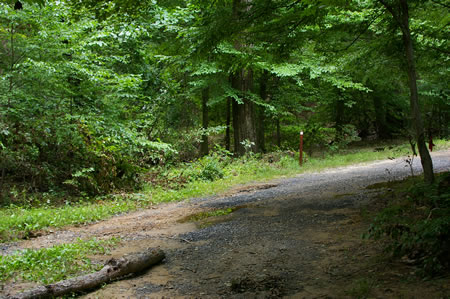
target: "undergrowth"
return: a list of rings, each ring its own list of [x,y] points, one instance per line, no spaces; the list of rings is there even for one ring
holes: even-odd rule
[[[237,158],[232,157],[230,153],[222,149],[196,161],[169,166],[160,166],[149,171],[143,178],[145,182],[144,187],[140,192],[132,193],[119,193],[108,196],[88,198],[81,200],[63,200],[50,196],[33,201],[33,195],[29,195],[19,192],[20,200],[11,200],[9,205],[0,209],[0,242],[7,242],[12,240],[33,237],[34,232],[70,225],[84,224],[105,219],[114,215],[146,207],[153,204],[186,199],[196,197],[213,195],[225,191],[234,185],[294,175],[305,172],[319,171],[324,169],[377,160],[407,155],[410,149],[408,144],[393,145],[379,145],[375,151],[373,145],[366,147],[349,148],[340,153],[317,158],[306,157],[303,166],[299,166],[298,153],[282,151],[262,155],[258,154],[249,154],[243,157]],[[444,141],[436,141],[438,148],[449,148],[449,143]]]
[[[0,210],[0,237],[2,241],[18,239],[25,239],[33,236],[34,232],[52,227],[60,227],[70,225],[84,224],[103,219],[116,214],[134,209],[137,205],[135,201],[119,199],[106,202],[100,201],[93,203],[79,204],[74,206],[70,205],[59,207],[44,206],[35,208],[26,208],[12,205],[6,208]]]
[[[423,183],[423,178],[413,177],[400,181],[389,183],[390,191],[384,195],[389,202],[385,208],[375,217],[365,237],[370,238],[387,240],[386,250],[395,257],[400,257],[417,266],[419,276],[434,276],[450,269],[450,171],[438,175],[435,183],[431,186]]]
[[[79,240],[74,243],[57,245],[49,248],[37,249],[26,249],[10,255],[0,256],[0,283],[10,279],[26,281],[32,281],[47,284],[66,279],[82,272],[86,273],[96,271],[104,266],[97,263],[93,263],[88,257],[95,254],[105,254],[118,243],[118,239],[113,238],[108,240],[99,240],[95,239],[87,240]]]

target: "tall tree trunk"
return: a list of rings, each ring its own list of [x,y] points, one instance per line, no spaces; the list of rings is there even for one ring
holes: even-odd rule
[[[238,111],[238,103],[234,100],[232,100],[232,115],[233,135],[234,153],[238,154],[240,142],[241,142],[240,131],[240,125]]]
[[[408,74],[410,94],[410,103],[413,122],[419,152],[421,159],[421,163],[423,168],[425,181],[430,184],[434,182],[434,177],[432,160],[425,143],[424,129],[419,104],[417,84],[417,77],[415,65],[413,45],[409,28],[408,15],[408,8],[406,0],[401,0],[402,12],[402,22],[404,27],[403,34],[403,40],[405,48],[408,68]]]
[[[3,190],[3,186],[5,175],[5,166],[3,165],[1,165],[0,178],[0,191],[1,190]],[[1,197],[4,195],[0,192],[0,197]]]
[[[280,121],[279,116],[276,120],[276,144],[279,149],[281,146],[281,134]]]
[[[265,111],[264,107],[258,107],[257,112],[257,121],[258,119],[257,128],[257,138],[258,144],[257,146],[261,152],[265,152],[266,151],[265,144]],[[263,72],[260,82],[260,96],[264,103],[265,102],[266,102],[268,97],[267,86],[268,74],[267,70]]]
[[[404,45],[407,63],[408,80],[410,92],[410,101],[411,115],[412,117],[414,130],[422,166],[424,173],[425,182],[430,184],[434,181],[434,177],[432,160],[425,143],[424,128],[419,106],[419,102],[417,84],[417,76],[414,55],[414,51],[409,24],[409,13],[407,0],[399,0],[399,7],[397,12],[392,5],[388,4],[386,0],[379,0],[392,15],[394,19],[398,24],[402,32],[403,43]]]
[[[258,144],[257,139],[255,117],[255,110],[254,103],[245,94],[252,89],[253,81],[253,70],[242,68],[234,73],[232,76],[232,87],[238,91],[242,97],[240,103],[234,100],[232,106],[234,141],[234,152],[238,155],[243,155],[248,151],[257,152],[258,148],[257,145]],[[235,19],[237,20],[241,17],[241,13],[250,9],[251,0],[233,0],[233,14]],[[239,50],[244,48],[249,45],[242,44],[241,40],[238,39],[234,41],[234,47]],[[248,142],[249,148],[243,145],[244,141]]]
[[[342,131],[344,119],[343,120],[344,114],[344,108],[345,108],[343,99],[342,99],[339,97],[336,102],[336,107],[335,124],[336,134],[335,138],[336,140],[340,140],[343,136],[342,135]]]
[[[226,126],[225,143],[225,147],[227,151],[230,151],[231,147],[231,134],[230,130],[231,122],[231,99],[229,98],[227,98],[226,103]]]
[[[209,124],[209,119],[207,103],[209,99],[209,87],[207,87],[202,90],[202,126],[203,130],[207,131]],[[200,151],[202,156],[208,155],[209,153],[208,139],[208,135],[204,132],[202,136],[202,139]]]
[[[376,95],[374,95],[373,100],[373,102],[375,113],[376,133],[377,131],[378,138],[385,139],[389,138],[391,136],[390,135],[386,120],[386,109],[385,104],[380,96]]]
[[[232,86],[243,95],[242,103],[238,103],[237,101],[233,101],[233,120],[234,142],[234,150],[237,155],[243,155],[249,150],[253,152],[257,152],[257,139],[255,117],[255,106],[253,102],[245,96],[245,93],[251,90],[253,79],[253,74],[252,70],[247,70],[243,69],[233,76]],[[243,143],[245,141],[250,141],[249,148],[246,148]]]
[[[256,137],[257,143],[257,147],[259,151],[263,153],[266,152],[265,139],[265,112],[264,107],[259,106],[261,107],[257,107],[257,128],[256,126],[257,132],[257,139]]]
[[[444,105],[440,102],[438,102],[437,107],[437,137],[438,135],[441,139],[442,138],[448,134],[448,125],[442,125],[450,122],[448,122],[448,117],[445,116],[449,114],[448,111],[442,109]],[[441,96],[444,98],[443,92],[441,90]]]

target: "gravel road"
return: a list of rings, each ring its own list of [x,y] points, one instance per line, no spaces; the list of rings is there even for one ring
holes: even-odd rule
[[[362,251],[360,235],[363,229],[361,222],[361,210],[372,202],[379,191],[364,188],[375,183],[403,178],[412,173],[404,158],[396,159],[325,170],[317,173],[305,173],[292,178],[277,179],[266,183],[256,183],[237,187],[223,195],[160,205],[155,208],[120,216],[88,226],[71,228],[10,246],[6,251],[25,247],[38,248],[70,241],[76,238],[120,236],[125,245],[113,252],[111,257],[153,246],[159,246],[168,254],[165,262],[142,275],[113,283],[85,296],[87,298],[171,298],[176,297],[199,298],[273,298],[282,296],[296,298],[311,298],[315,297],[334,298],[333,294],[338,294],[355,269],[367,255],[367,251]],[[192,222],[181,221],[190,215],[203,211],[234,207],[234,212],[228,215]],[[450,150],[432,153],[435,172],[450,171]],[[415,175],[421,173],[420,160],[416,158],[413,167]],[[379,295],[393,298],[401,293],[394,291]]]
[[[196,229],[186,228],[184,232],[167,236],[173,240],[160,245],[168,253],[166,262],[143,276],[109,286],[85,297],[92,298],[124,297],[157,298],[187,297],[192,298],[274,298],[278,297],[307,298],[319,297],[340,298],[339,293],[352,271],[358,271],[361,261],[356,257],[367,258],[367,251],[359,252],[361,227],[359,221],[360,209],[371,202],[379,190],[369,190],[364,187],[374,183],[403,178],[410,175],[410,169],[404,158],[327,170],[317,173],[303,174],[293,178],[275,180],[265,184],[256,184],[221,197],[195,199],[177,204],[181,208],[186,205],[207,209],[237,207],[236,211],[229,215],[198,222]],[[450,171],[450,150],[432,154],[436,172]],[[146,236],[130,236],[130,241],[140,239],[141,244],[148,244]],[[394,297],[404,293],[392,292],[379,294],[383,297]],[[414,164],[414,174],[420,173],[419,159]]]

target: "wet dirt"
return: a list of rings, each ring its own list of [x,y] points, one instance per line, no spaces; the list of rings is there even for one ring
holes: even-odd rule
[[[166,253],[166,259],[146,272],[134,277],[114,282],[80,297],[85,298],[332,298],[448,298],[450,294],[450,277],[429,281],[422,281],[414,275],[415,269],[410,265],[392,261],[382,256],[382,244],[362,239],[361,234],[367,231],[370,219],[366,216],[376,209],[383,199],[378,197],[380,189],[365,189],[367,185],[408,176],[409,170],[402,159],[398,159],[298,175],[294,178],[275,180],[269,183],[256,183],[237,187],[219,196],[193,199],[181,202],[163,204],[144,210],[131,213],[90,225],[66,228],[44,236],[10,245],[5,253],[20,248],[39,248],[72,241],[78,238],[100,238],[121,237],[121,245],[107,256],[94,257],[101,261],[151,247],[161,247]],[[450,150],[432,154],[436,171],[450,171]],[[192,215],[202,212],[233,208],[233,212],[226,215],[209,217],[191,222],[184,221]],[[12,284],[3,289],[3,294],[26,287]],[[419,165],[415,165],[417,174],[420,170]]]

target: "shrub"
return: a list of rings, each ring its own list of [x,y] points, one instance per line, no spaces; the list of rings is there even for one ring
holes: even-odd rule
[[[225,162],[220,156],[214,153],[214,154],[207,156],[203,157],[190,165],[189,169],[187,169],[187,173],[189,176],[189,180],[192,181],[198,180],[213,181],[218,179],[223,178],[224,174],[223,169]]]
[[[401,192],[392,203],[378,214],[371,225],[367,237],[378,239],[386,235],[390,241],[386,249],[398,257],[406,257],[417,264],[421,268],[420,275],[429,276],[437,274],[450,267],[449,259],[450,253],[450,171],[440,175],[436,183],[431,186],[416,182],[416,180],[410,179],[402,184],[409,186],[407,192]]]
[[[0,182],[5,181],[0,196],[5,204],[12,201],[6,197],[18,197],[10,192],[17,182],[26,182],[30,185],[23,184],[20,188],[27,192],[34,191],[47,192],[51,190],[64,190],[76,195],[90,195],[105,194],[117,189],[138,187],[139,181],[139,175],[146,166],[153,164],[161,164],[173,158],[175,152],[170,145],[160,142],[152,142],[133,129],[125,128],[121,125],[110,120],[87,116],[74,117],[66,116],[66,118],[58,118],[32,123],[23,122],[17,134],[11,134],[5,128],[0,135]],[[9,179],[7,183],[5,177]]]
[[[207,156],[205,160],[207,160],[202,163],[203,164],[203,168],[199,175],[199,178],[203,180],[213,181],[217,179],[222,178],[224,176],[222,167],[220,163],[216,157]]]

